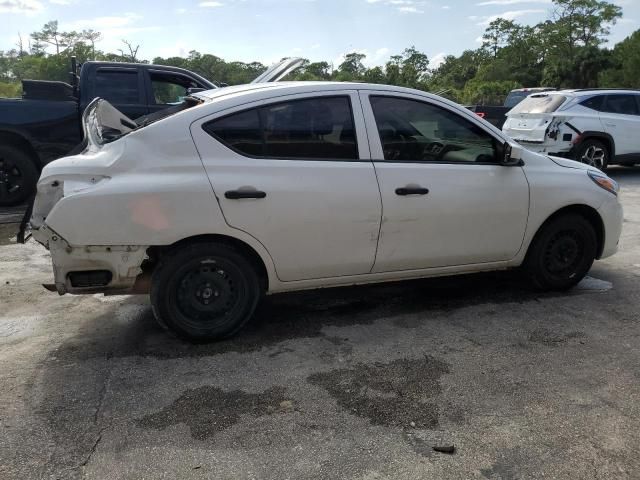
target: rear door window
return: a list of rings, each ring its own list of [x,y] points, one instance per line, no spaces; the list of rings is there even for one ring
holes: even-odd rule
[[[562,95],[540,94],[535,94],[526,98],[514,107],[511,111],[512,114],[541,114],[554,112],[566,101],[566,97]]]
[[[135,104],[142,103],[140,97],[140,89],[138,71],[135,69],[122,70],[98,69],[95,78],[95,88],[94,95],[102,98],[113,104]]]
[[[615,94],[611,95],[607,95],[603,110],[604,112],[617,114],[632,115],[638,115],[638,105],[634,95],[626,94]]]
[[[352,160],[359,159],[350,100],[345,95],[335,97],[319,97],[281,102],[232,114],[206,123],[203,127],[205,131],[229,147],[245,155],[260,157],[288,159],[339,159]]]

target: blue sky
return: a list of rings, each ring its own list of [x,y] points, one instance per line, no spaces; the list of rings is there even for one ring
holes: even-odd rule
[[[192,49],[217,55],[228,60],[261,61],[268,64],[286,56],[302,56],[315,60],[328,60],[337,65],[345,52],[358,51],[367,54],[367,65],[383,64],[390,55],[401,52],[407,46],[414,45],[436,62],[446,54],[456,54],[479,45],[478,40],[489,20],[500,16],[524,23],[533,24],[548,17],[552,0],[174,0],[0,0],[0,51],[14,47],[19,31],[26,39],[30,32],[38,29],[48,20],[58,20],[63,30],[91,28],[103,32],[104,37],[97,47],[111,52],[122,46],[121,38],[140,45],[139,57],[149,59],[158,56],[185,55]],[[612,28],[611,45],[640,27],[640,0],[614,0],[623,7],[624,17]]]

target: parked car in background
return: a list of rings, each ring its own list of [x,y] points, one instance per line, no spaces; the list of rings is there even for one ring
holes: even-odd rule
[[[595,260],[615,253],[623,219],[616,183],[597,169],[564,159],[554,159],[528,151],[466,109],[454,103],[421,91],[382,85],[324,82],[292,82],[238,86],[198,93],[190,107],[131,129],[129,120],[103,100],[95,100],[83,115],[88,142],[85,152],[52,162],[43,169],[31,218],[33,236],[51,252],[55,283],[48,288],[64,293],[149,293],[157,320],[176,335],[196,342],[232,336],[250,319],[262,294],[316,288],[522,267],[537,288],[566,290],[582,279]]]
[[[540,93],[529,96],[508,113],[508,118],[502,129],[505,133],[532,151],[571,158],[603,170],[610,164],[633,165],[640,162],[640,90],[598,89],[582,89]]]
[[[523,100],[529,95],[534,93],[555,90],[554,88],[546,87],[536,87],[532,88],[525,88],[515,89],[510,92],[506,98],[504,104],[501,106],[483,105],[475,105],[466,107],[498,128],[501,128],[506,120],[506,114],[515,106]]]
[[[0,206],[15,205],[23,202],[32,194],[42,167],[52,160],[67,154],[82,141],[83,136],[80,118],[87,105],[96,97],[106,99],[127,117],[134,120],[180,104],[190,92],[215,89],[216,85],[194,73],[180,68],[161,65],[103,62],[87,62],[82,65],[79,76],[71,73],[71,84],[60,82],[27,80],[23,81],[23,97],[19,99],[0,99]],[[295,58],[282,61],[269,69],[256,80],[261,82],[278,81],[301,63],[301,59]]]

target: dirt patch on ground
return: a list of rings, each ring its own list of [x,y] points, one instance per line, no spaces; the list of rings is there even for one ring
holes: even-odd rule
[[[371,365],[360,364],[351,369],[341,369],[311,375],[308,379],[310,383],[325,388],[341,407],[357,415],[368,419],[375,425],[424,428],[434,428],[438,426],[439,410],[437,398],[441,392],[440,377],[450,371],[447,364],[430,356],[426,356],[416,360],[400,359],[386,364],[378,363]]]

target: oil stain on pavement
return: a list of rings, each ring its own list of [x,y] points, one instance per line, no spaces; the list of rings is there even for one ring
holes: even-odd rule
[[[338,405],[355,415],[369,419],[372,424],[381,426],[427,428],[432,429],[438,427],[439,411],[437,399],[441,392],[440,379],[444,374],[449,373],[449,365],[430,356],[420,359],[400,359],[389,363],[359,364],[349,369],[338,369],[327,372],[313,374],[307,378],[310,383],[324,388],[337,401]]]
[[[273,387],[259,394],[247,393],[239,390],[227,391],[211,386],[204,386],[193,389],[188,389],[170,405],[157,412],[145,416],[138,420],[137,424],[142,427],[163,430],[171,425],[185,424],[190,428],[191,436],[198,440],[204,440],[236,424],[242,416],[250,416],[257,417],[279,413],[285,413],[294,409],[293,402],[289,400],[283,387]]]

